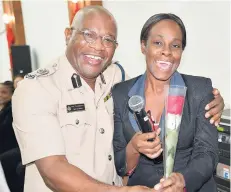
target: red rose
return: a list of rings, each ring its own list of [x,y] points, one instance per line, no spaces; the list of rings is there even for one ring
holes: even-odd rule
[[[175,114],[178,115],[182,115],[182,113],[185,97],[183,96],[170,96],[172,95],[168,96],[167,107],[167,113]]]

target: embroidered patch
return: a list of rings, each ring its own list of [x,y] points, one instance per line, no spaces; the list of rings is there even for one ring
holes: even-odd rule
[[[111,92],[104,98],[104,102],[108,101],[111,97],[112,96],[112,92]]]

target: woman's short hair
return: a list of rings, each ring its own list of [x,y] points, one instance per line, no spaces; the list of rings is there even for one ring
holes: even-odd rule
[[[146,43],[149,36],[149,33],[153,26],[159,22],[166,19],[171,20],[175,22],[178,24],[181,30],[182,34],[182,50],[183,48],[183,51],[186,46],[186,30],[183,22],[179,17],[174,14],[168,13],[160,13],[152,16],[146,21],[141,31],[140,40],[140,42],[144,41]]]

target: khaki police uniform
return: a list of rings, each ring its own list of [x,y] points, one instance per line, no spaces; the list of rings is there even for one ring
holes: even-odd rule
[[[114,124],[113,119],[113,103],[111,95],[111,87],[116,83],[121,82],[121,71],[117,65],[111,64],[103,73],[105,82],[99,76],[96,81],[94,92],[85,81],[81,79],[82,86],[74,89],[71,77],[77,73],[72,67],[65,56],[62,56],[46,68],[38,70],[28,75],[20,84],[16,90],[12,99],[14,120],[13,125],[15,132],[21,151],[23,164],[26,164],[25,186],[24,192],[49,192],[50,190],[46,186],[35,165],[34,161],[46,157],[54,155],[65,155],[69,163],[76,166],[95,179],[105,183],[118,186],[122,185],[121,179],[116,172],[114,162],[113,146],[112,144]]]

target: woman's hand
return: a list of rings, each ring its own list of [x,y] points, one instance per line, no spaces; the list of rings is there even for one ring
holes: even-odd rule
[[[173,173],[166,179],[163,178],[161,179],[159,184],[155,185],[154,189],[157,191],[166,192],[184,192],[185,185],[185,181],[183,175],[180,173]]]
[[[212,119],[211,117],[210,122],[211,124],[215,123],[215,127],[216,125],[217,127],[220,122],[220,120],[222,113],[222,112],[224,108],[224,101],[218,89],[214,88],[213,90],[213,94],[215,98],[215,99],[208,104],[206,105],[205,110],[208,110],[208,112],[206,112],[205,117],[208,118],[212,116]]]
[[[156,130],[158,131],[147,133],[143,133],[139,132],[134,135],[130,142],[133,148],[137,153],[141,153],[152,159],[156,158],[162,153],[163,149],[161,148],[161,144],[159,136],[161,130],[160,129],[160,128]],[[147,141],[150,140],[153,139],[153,141]]]

